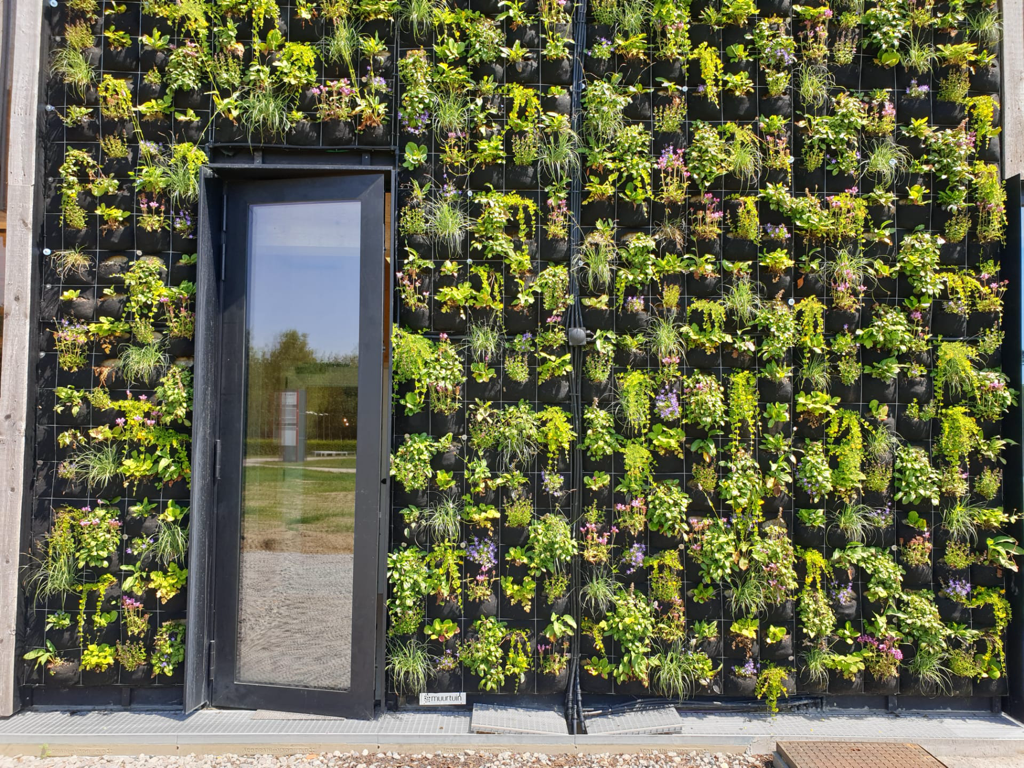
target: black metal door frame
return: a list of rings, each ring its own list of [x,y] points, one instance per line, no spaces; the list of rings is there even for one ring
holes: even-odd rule
[[[196,293],[206,293],[217,309],[205,323],[204,344],[197,339],[196,412],[209,414],[208,430],[198,430],[194,453],[198,462],[194,492],[193,547],[190,599],[190,627],[186,677],[186,711],[210,703],[224,707],[265,708],[368,718],[382,695],[384,635],[381,551],[385,552],[386,473],[388,377],[381,374],[389,367],[384,299],[391,280],[385,262],[384,200],[391,178],[382,169],[348,168],[325,172],[324,168],[248,166],[209,169],[204,175],[199,260],[210,268],[200,271]],[[356,471],[355,529],[357,538],[353,574],[353,620],[351,686],[345,691],[296,688],[235,682],[242,451],[241,438],[244,426],[245,300],[247,289],[247,237],[227,232],[251,203],[308,202],[353,199],[361,202],[360,320],[358,433],[360,440]]]

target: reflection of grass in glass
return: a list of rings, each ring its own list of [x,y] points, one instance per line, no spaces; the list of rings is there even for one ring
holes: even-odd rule
[[[356,460],[354,457],[348,458],[321,458],[311,457],[300,463],[289,463],[281,465],[288,468],[311,469],[340,469],[338,468],[352,469],[356,469]]]
[[[355,473],[324,472],[285,465],[251,465],[244,468],[243,529],[246,539],[245,548],[275,551],[296,551],[308,553],[353,552]]]

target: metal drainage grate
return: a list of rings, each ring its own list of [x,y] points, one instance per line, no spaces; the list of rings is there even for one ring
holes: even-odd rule
[[[683,721],[674,707],[666,707],[606,713],[585,717],[587,735],[609,735],[642,733],[657,734],[676,733],[682,729]]]
[[[476,704],[473,707],[470,731],[477,734],[512,733],[558,735],[567,735],[568,731],[563,713],[556,709],[539,709]]]
[[[945,768],[945,764],[939,761],[919,745],[903,743],[869,742],[790,741],[777,743],[774,762],[784,768],[879,768]]]

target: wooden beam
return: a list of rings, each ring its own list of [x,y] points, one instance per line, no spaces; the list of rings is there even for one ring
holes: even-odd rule
[[[1001,110],[1003,171],[1005,179],[1024,172],[1024,0],[1003,0],[1002,6],[1003,30],[1001,47],[1002,61],[1002,85]]]
[[[9,157],[2,380],[0,391],[0,717],[12,714],[19,706],[16,671],[18,621],[20,616],[18,578],[26,505],[30,493],[28,460],[33,456],[28,442],[34,439],[33,421],[37,340],[35,320],[38,289],[35,278],[39,247],[41,199],[41,163],[40,140],[42,76],[47,45],[43,19],[44,2],[20,0],[14,10]]]

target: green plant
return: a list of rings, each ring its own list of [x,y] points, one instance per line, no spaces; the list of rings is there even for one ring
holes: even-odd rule
[[[417,695],[425,690],[429,679],[433,673],[433,662],[426,644],[415,639],[404,641],[388,641],[387,668],[396,692],[402,695],[411,696]]]
[[[613,601],[613,608],[606,618],[607,626],[606,634],[615,639],[620,650],[618,665],[614,668],[614,675],[617,682],[636,680],[647,686],[651,669],[650,653],[652,642],[652,634],[655,627],[653,607],[645,596],[631,588],[626,590],[620,588]]]
[[[167,565],[165,571],[154,571],[149,574],[148,587],[155,590],[159,600],[163,604],[176,595],[185,585],[187,581],[188,569],[180,567],[172,562]]]
[[[650,684],[652,691],[659,695],[677,699],[681,701],[692,696],[700,689],[709,687],[715,676],[721,670],[721,666],[716,667],[706,653],[685,648],[677,641],[669,648],[656,655],[652,661],[653,668],[650,678]]]
[[[112,666],[115,660],[115,648],[108,644],[97,644],[93,643],[82,649],[81,668],[86,671],[103,671]]]
[[[158,629],[154,638],[152,653],[150,659],[153,678],[160,675],[171,676],[179,665],[185,661],[185,622],[180,620],[165,621]]]
[[[787,667],[766,663],[761,666],[755,689],[755,695],[760,699],[765,699],[769,711],[773,713],[778,712],[778,700],[781,695],[788,698],[788,690],[786,686],[786,680],[793,670]]]
[[[162,345],[158,340],[154,342],[142,345],[123,345],[118,360],[117,368],[119,372],[129,384],[137,384],[152,381],[160,370],[166,363],[166,358]]]

